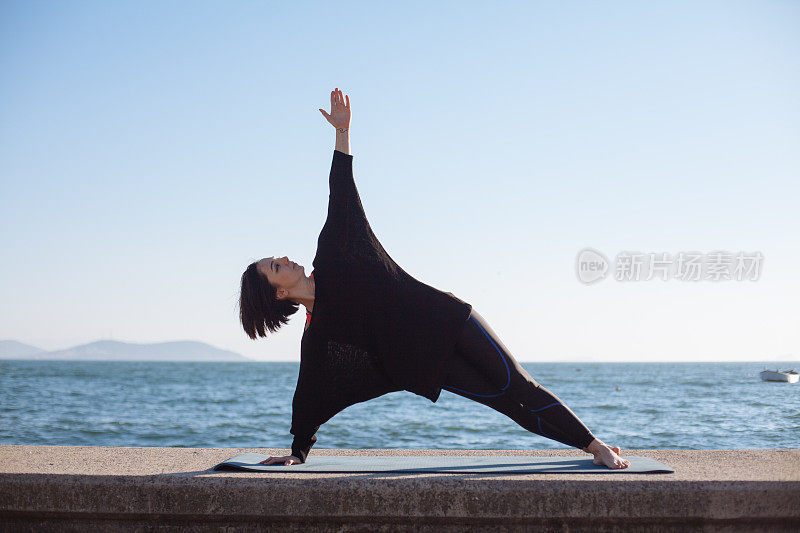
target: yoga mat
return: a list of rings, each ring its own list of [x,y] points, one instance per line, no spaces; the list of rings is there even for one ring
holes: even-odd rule
[[[274,464],[270,465],[258,464],[268,458],[268,454],[242,453],[215,466],[214,470],[236,471],[289,472],[390,472],[413,473],[619,473],[674,473],[674,469],[648,457],[636,456],[625,456],[631,465],[624,469],[613,469],[592,463],[592,457],[528,456],[454,456],[432,455],[358,456],[326,455],[313,455],[308,457],[305,463],[292,465]]]

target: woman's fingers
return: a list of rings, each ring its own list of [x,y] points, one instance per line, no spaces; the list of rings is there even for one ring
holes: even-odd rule
[[[349,95],[344,95],[342,91],[337,88],[331,92],[331,104],[332,112],[336,105],[339,105],[350,108]]]
[[[284,462],[284,465],[290,465],[295,464],[295,460],[290,458],[291,456],[276,457],[272,456],[265,460],[259,463],[262,464],[268,465],[282,461]]]
[[[347,103],[345,103],[345,96],[342,91],[337,88],[332,92],[332,105],[337,104],[345,106],[349,106],[349,97],[347,97]]]

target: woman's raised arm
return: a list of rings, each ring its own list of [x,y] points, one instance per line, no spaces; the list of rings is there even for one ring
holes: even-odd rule
[[[337,88],[331,92],[331,110],[330,114],[326,113],[324,109],[319,109],[328,122],[336,129],[336,138],[335,149],[350,156],[349,131],[351,115],[349,95],[345,95]]]

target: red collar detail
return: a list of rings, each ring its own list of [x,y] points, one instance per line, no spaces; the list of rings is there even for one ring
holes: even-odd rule
[[[306,327],[310,322],[312,314],[307,311],[306,312],[306,323],[305,321]],[[312,273],[308,276],[313,278],[314,277],[314,273],[312,270]]]

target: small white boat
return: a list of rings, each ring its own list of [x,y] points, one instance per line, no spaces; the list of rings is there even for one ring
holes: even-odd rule
[[[773,381],[795,383],[800,379],[800,373],[793,369],[792,370],[780,371],[777,370],[773,371],[765,369],[759,373],[760,376],[763,381]]]

